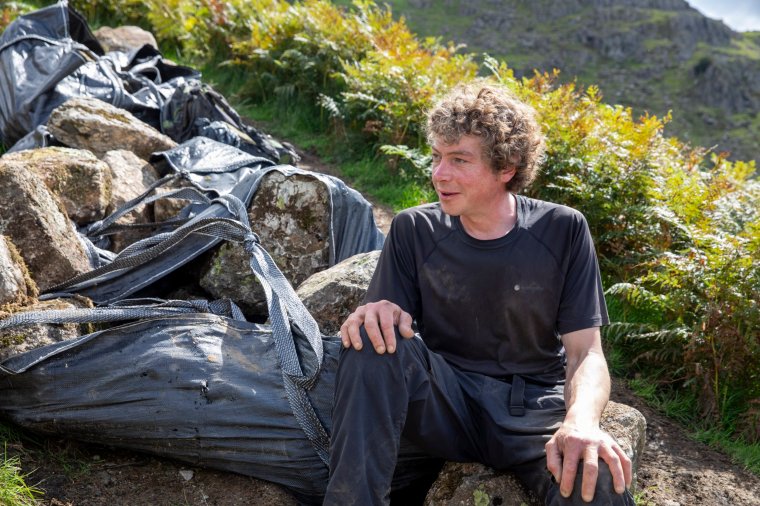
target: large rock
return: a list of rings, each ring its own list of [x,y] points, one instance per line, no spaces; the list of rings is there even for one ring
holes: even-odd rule
[[[0,306],[9,305],[21,305],[26,303],[37,295],[37,288],[33,281],[29,276],[26,266],[12,242],[6,236],[0,235]]]
[[[635,489],[636,478],[640,460],[646,444],[646,418],[636,409],[621,403],[609,401],[603,413],[601,421],[601,428],[613,436],[618,443],[632,461],[633,475],[633,486]]]
[[[511,473],[498,472],[483,465],[471,463],[454,463],[450,462],[445,465],[438,478],[429,491],[424,504],[428,506],[441,506],[491,504],[501,504],[505,506],[534,505],[540,504],[533,495],[528,493]],[[633,461],[634,478],[645,442],[646,420],[639,411],[631,407],[610,401],[602,416],[601,425],[603,429],[612,435]],[[635,489],[635,480],[632,488]]]
[[[97,99],[86,97],[70,98],[51,113],[47,126],[56,139],[68,146],[92,151],[96,156],[101,157],[111,150],[124,149],[132,152],[139,157],[147,160],[152,153],[176,147],[176,142],[135,117],[129,112]]]
[[[106,52],[117,51],[128,52],[134,49],[139,49],[145,45],[149,45],[157,49],[159,48],[153,34],[139,27],[130,25],[113,28],[106,26],[101,27],[93,33]]]
[[[69,218],[79,225],[93,222],[104,217],[111,198],[111,175],[107,165],[88,151],[58,147],[48,147],[5,154],[6,162],[22,165],[42,180],[51,192],[58,196],[63,204]]]
[[[297,286],[310,276],[329,267],[330,204],[328,188],[316,178],[304,175],[285,176],[277,171],[271,171],[262,180],[249,208],[248,214],[252,229],[260,236],[261,243],[270,254],[291,284]],[[266,315],[266,303],[263,291],[249,268],[249,258],[240,245],[224,244],[214,255],[204,271],[200,282],[201,286],[216,298],[227,297],[236,302],[247,315]]]
[[[380,254],[380,250],[358,254],[347,259],[326,270],[317,273],[311,276],[302,283],[296,291],[299,297],[317,321],[323,334],[336,334],[347,317],[362,301],[377,264]]]
[[[444,465],[437,479],[429,490],[424,502],[425,506],[491,505],[496,504],[507,506],[521,506],[525,505],[536,506],[542,504],[531,494],[527,492],[513,474],[496,471],[481,464],[473,463],[457,463],[449,462]]]
[[[29,351],[51,344],[75,338],[92,331],[89,325],[71,324],[31,324],[18,327],[13,327],[0,330],[0,362],[15,355]],[[22,311],[65,310],[92,306],[88,299],[82,298],[58,299],[36,303],[30,306],[24,307]],[[1,318],[8,315],[0,315]]]
[[[138,157],[132,152],[124,150],[115,150],[107,152],[103,159],[110,169],[112,180],[112,197],[108,210],[109,214],[115,211],[121,206],[142,194],[154,183],[158,180],[159,175],[152,165]],[[130,244],[153,234],[154,230],[138,228],[118,233],[110,236],[112,244],[110,249],[117,252],[123,249]],[[119,219],[117,223],[122,224],[134,224],[149,223],[154,220],[154,204],[143,204]]]
[[[40,179],[27,170],[26,165],[7,155],[0,158],[0,224],[18,249],[39,288],[44,290],[73,276],[90,270],[88,258],[73,226],[67,217],[60,201],[47,188]]]

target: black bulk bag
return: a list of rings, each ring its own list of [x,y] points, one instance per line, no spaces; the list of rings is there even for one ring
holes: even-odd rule
[[[129,321],[124,324],[23,353],[0,362],[0,412],[19,425],[42,433],[63,434],[77,439],[175,458],[191,464],[236,472],[284,485],[303,502],[319,502],[327,482],[327,465],[333,385],[340,344],[339,338],[322,336],[314,320],[272,260],[245,223],[225,218],[213,218],[196,223],[194,233],[243,242],[253,271],[266,289],[271,324],[248,323],[233,304],[205,304],[199,301],[152,302],[126,301],[92,309],[64,310],[16,314],[0,322],[0,329],[32,323],[95,322]]]

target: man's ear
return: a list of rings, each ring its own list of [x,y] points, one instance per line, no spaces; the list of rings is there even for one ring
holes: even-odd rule
[[[516,168],[514,167],[509,167],[511,168],[506,168],[501,170],[499,173],[499,178],[502,183],[507,183],[515,176],[516,172]]]

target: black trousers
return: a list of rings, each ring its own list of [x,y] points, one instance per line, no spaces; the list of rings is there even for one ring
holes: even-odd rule
[[[526,486],[549,504],[633,505],[629,491],[622,495],[615,494],[609,468],[600,460],[597,490],[593,503],[584,503],[580,496],[581,466],[571,498],[563,498],[546,467],[544,446],[561,423],[565,414],[563,386],[548,386],[525,383],[518,378],[511,383],[479,374],[464,372],[453,367],[442,357],[429,350],[418,336],[408,341],[397,335],[398,343],[396,353],[377,355],[365,334],[362,351],[350,349],[342,351],[337,374],[330,455],[330,476],[324,505],[388,505],[391,489],[405,485],[436,466],[437,459],[465,462],[479,462],[496,469],[513,471]]]

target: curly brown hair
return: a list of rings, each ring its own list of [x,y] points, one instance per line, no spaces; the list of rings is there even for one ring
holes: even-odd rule
[[[464,134],[482,137],[483,158],[490,161],[491,168],[496,172],[505,169],[515,169],[515,175],[506,185],[506,191],[519,192],[531,184],[535,178],[543,158],[545,142],[544,136],[535,118],[535,110],[512,95],[508,90],[491,84],[477,83],[456,86],[432,107],[427,116],[427,137],[430,144],[436,139],[448,144],[457,143]]]

